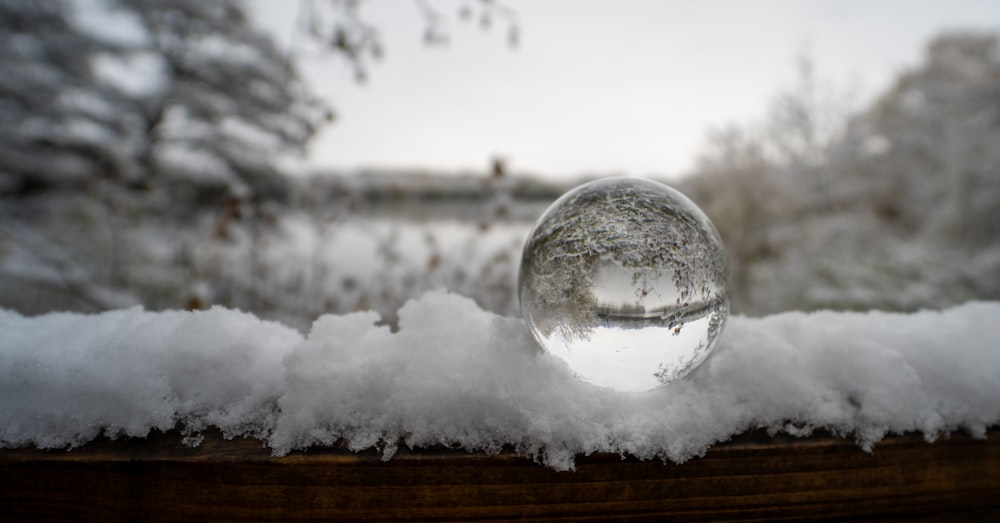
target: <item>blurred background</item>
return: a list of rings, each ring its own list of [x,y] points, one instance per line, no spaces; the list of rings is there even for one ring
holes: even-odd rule
[[[0,306],[29,314],[144,306],[149,309],[236,307],[304,329],[320,314],[375,309],[391,324],[400,305],[426,290],[445,286],[501,314],[517,314],[515,283],[523,240],[541,212],[565,190],[594,177],[638,174],[679,188],[703,208],[718,228],[731,258],[735,313],[758,315],[793,309],[914,310],[1000,297],[1000,12],[993,1],[765,1],[761,2],[434,0],[217,0],[0,0]]]

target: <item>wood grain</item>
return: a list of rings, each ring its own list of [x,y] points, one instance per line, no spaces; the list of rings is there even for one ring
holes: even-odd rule
[[[823,435],[800,439],[754,432],[711,448],[705,456],[680,465],[608,455],[578,457],[576,472],[556,472],[508,452],[493,456],[446,449],[401,450],[387,463],[373,452],[353,453],[342,448],[323,448],[276,458],[257,440],[225,440],[217,433],[208,433],[200,448],[185,447],[177,433],[157,434],[145,439],[96,442],[71,451],[0,450],[0,518],[4,521],[271,521],[311,520],[334,521],[450,521],[532,519],[554,521],[658,520],[685,521],[817,520],[1000,521],[1000,431],[994,430],[986,440],[956,435],[929,444],[916,434],[887,438],[869,455],[851,441]]]

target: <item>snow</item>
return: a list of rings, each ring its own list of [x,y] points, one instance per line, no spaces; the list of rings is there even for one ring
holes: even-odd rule
[[[95,54],[90,61],[93,72],[98,79],[114,87],[129,96],[149,96],[160,93],[167,82],[166,70],[168,65],[162,57],[150,52],[138,52],[125,56],[118,56],[108,53]]]
[[[868,450],[886,434],[919,431],[929,440],[958,429],[981,437],[1000,417],[1000,302],[973,302],[942,311],[895,313],[791,312],[760,318],[732,317],[710,359],[687,377],[663,389],[637,394],[600,389],[575,379],[560,360],[540,352],[520,320],[485,311],[467,297],[435,290],[402,306],[395,333],[373,312],[321,316],[307,334],[242,312],[218,307],[203,312],[149,312],[136,307],[93,315],[54,313],[31,317],[0,309],[0,447],[73,447],[100,436],[141,436],[180,425],[197,443],[197,432],[215,426],[230,436],[248,434],[263,439],[276,455],[343,439],[352,450],[378,447],[389,460],[400,442],[413,448],[439,444],[495,453],[507,445],[558,470],[572,469],[576,454],[609,452],[681,462],[698,456],[715,443],[755,427],[804,435],[820,427],[854,439]]]
[[[301,335],[290,329],[243,313],[218,308],[197,313],[174,311],[155,313],[133,308],[92,316],[58,313],[29,318],[5,311],[0,314],[2,357],[0,363],[0,441],[5,447],[32,444],[42,447],[77,446],[103,433],[115,436],[144,436],[152,429],[168,430],[183,421],[191,431],[215,425],[230,433],[253,433],[271,421],[274,400],[282,388],[281,357],[301,340]]]
[[[118,8],[107,0],[79,0],[70,4],[71,23],[79,30],[100,41],[121,46],[142,46],[150,43],[150,36],[141,19],[134,14],[126,10]]]

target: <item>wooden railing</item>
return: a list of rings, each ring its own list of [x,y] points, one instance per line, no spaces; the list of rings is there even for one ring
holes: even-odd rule
[[[871,455],[850,441],[822,434],[803,439],[752,432],[711,448],[705,456],[679,465],[612,455],[579,456],[574,472],[557,472],[507,451],[494,456],[447,449],[401,450],[388,462],[373,452],[353,453],[342,448],[318,448],[276,459],[258,440],[226,440],[211,432],[197,449],[184,446],[178,433],[156,434],[148,438],[97,442],[72,450],[0,449],[0,521],[352,521],[433,520],[456,521],[521,519],[564,520],[648,520],[695,521],[788,519],[801,520],[1000,521],[1000,430],[993,430],[985,441],[957,434],[929,444],[917,435],[893,436],[879,443]]]

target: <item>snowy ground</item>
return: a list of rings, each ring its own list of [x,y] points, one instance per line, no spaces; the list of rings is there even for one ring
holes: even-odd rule
[[[918,430],[931,440],[948,431],[961,430],[980,436],[1000,418],[1000,302],[970,303],[943,311],[911,313],[787,313],[761,318],[732,317],[713,355],[690,376],[663,389],[641,394],[618,393],[581,383],[558,360],[539,351],[519,319],[488,312],[461,295],[434,290],[399,309],[398,332],[379,325],[375,312],[320,316],[306,336],[291,327],[232,310],[150,312],[135,308],[92,315],[57,313],[28,317],[0,309],[0,446],[68,447],[82,444],[100,435],[137,436],[182,425],[196,443],[198,431],[215,425],[230,435],[249,434],[263,439],[276,454],[344,439],[352,449],[380,448],[388,460],[400,443],[414,447],[441,444],[494,453],[507,445],[556,469],[571,469],[578,453],[611,452],[680,462],[700,455],[711,445],[758,426],[803,436],[820,427],[854,438],[867,449],[887,434]]]

